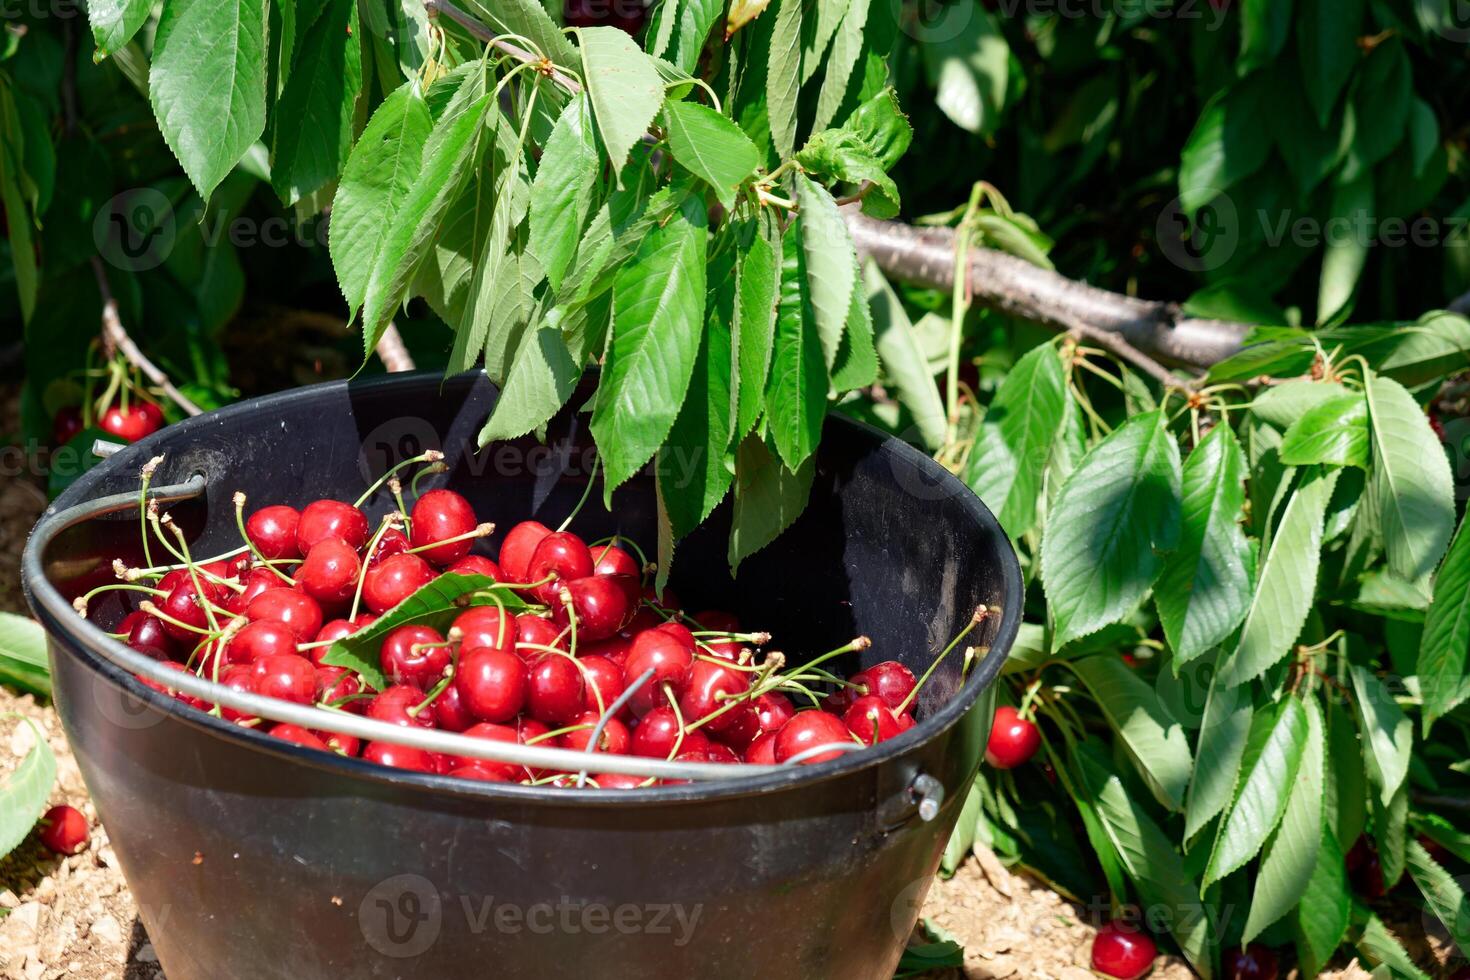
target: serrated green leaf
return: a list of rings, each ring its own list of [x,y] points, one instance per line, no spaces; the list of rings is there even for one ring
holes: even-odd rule
[[[1246,689],[1222,683],[1217,669],[1212,679],[1201,722],[1195,765],[1187,796],[1185,838],[1186,846],[1232,802],[1253,718],[1253,705]]]
[[[1378,678],[1366,668],[1355,664],[1350,666],[1355,696],[1354,703],[1363,737],[1363,754],[1369,778],[1378,789],[1380,802],[1387,807],[1407,775],[1412,747],[1412,727],[1410,721]]]
[[[100,55],[109,55],[124,47],[147,21],[153,6],[152,0],[90,0],[85,11]]]
[[[734,122],[710,108],[690,102],[672,102],[665,106],[664,113],[670,149],[675,159],[709,185],[727,210],[733,207],[739,187],[760,162],[759,152],[754,144]]]
[[[362,83],[361,45],[351,32],[357,21],[356,0],[328,0],[302,36],[289,78],[274,111],[286,124],[273,126],[272,185],[283,202],[291,204],[316,192],[337,178],[353,146],[355,112]]]
[[[1460,881],[1439,865],[1417,840],[1409,840],[1407,847],[1407,866],[1412,878],[1425,898],[1426,904],[1444,926],[1462,955],[1470,958],[1470,905]]]
[[[777,0],[778,4],[770,42],[765,77],[766,102],[770,130],[777,155],[784,160],[794,152],[797,127],[798,98],[802,73],[802,56],[803,0]]]
[[[706,228],[703,204],[691,200],[665,224],[648,234],[633,259],[618,271],[613,288],[613,334],[591,426],[606,468],[605,488],[608,495],[647,462],[667,437],[684,401],[698,352],[704,320]]]
[[[1389,569],[1408,581],[1418,581],[1430,573],[1444,553],[1454,530],[1455,511],[1453,478],[1444,451],[1417,402],[1398,382],[1370,372],[1365,380],[1373,458],[1371,485],[1377,508]]]
[[[900,403],[913,418],[920,442],[931,451],[937,451],[944,442],[946,431],[945,409],[933,376],[913,334],[912,324],[898,297],[874,262],[870,258],[864,268],[864,283],[876,334],[876,348],[888,381]]]
[[[799,468],[811,455],[819,441],[826,410],[828,380],[822,347],[810,306],[805,252],[801,244],[802,217],[789,227],[782,248],[782,271],[771,368],[765,395],[766,414],[777,451],[789,469]]]
[[[864,50],[864,29],[868,19],[870,0],[850,0],[837,28],[823,78],[812,129],[817,132],[826,129],[836,117],[846,96],[853,70]]]
[[[920,19],[913,29],[930,83],[935,88],[935,104],[954,124],[971,133],[984,134],[996,130],[1006,103],[1010,79],[1011,51],[995,17],[974,0],[964,0],[938,8],[933,16]]]
[[[1106,653],[1075,661],[1070,665],[1092,693],[1108,722],[1117,734],[1138,771],[1158,801],[1169,810],[1182,811],[1193,764],[1187,737],[1182,727],[1159,700],[1156,692],[1115,654]]]
[[[1330,959],[1345,936],[1350,920],[1350,900],[1343,853],[1330,827],[1323,825],[1317,860],[1313,866],[1307,888],[1292,917],[1292,930],[1303,976],[1316,976]]]
[[[1355,841],[1361,835],[1369,808],[1367,782],[1357,723],[1350,709],[1335,699],[1328,699],[1326,716],[1327,724],[1329,789],[1327,802],[1331,811],[1333,833],[1338,841]]]
[[[1009,535],[1015,540],[1035,526],[1043,476],[1055,442],[1061,430],[1066,403],[1066,380],[1060,356],[1051,344],[1043,344],[1026,353],[1006,375],[986,413],[965,474],[966,483],[993,510]],[[938,392],[925,371],[930,390]]]
[[[581,366],[572,356],[559,330],[550,325],[525,332],[510,368],[506,383],[478,437],[478,445],[483,447],[492,442],[511,439],[535,430],[545,423],[564,405],[575,389],[582,373]]]
[[[683,72],[690,73],[696,70],[707,39],[724,9],[724,0],[682,0],[678,5],[678,17],[671,37],[672,45],[669,51],[662,55]]]
[[[1289,797],[1280,824],[1266,843],[1241,942],[1250,943],[1269,925],[1286,915],[1308,892],[1319,857],[1323,825],[1324,738],[1321,713],[1315,699],[1304,702],[1307,730],[1301,761],[1294,780],[1288,787]]]
[[[1465,682],[1467,657],[1470,653],[1470,515],[1462,522],[1434,579],[1433,598],[1426,617],[1416,669],[1424,706],[1424,729],[1426,733],[1435,720],[1445,715],[1470,694],[1470,686]]]
[[[1300,479],[1286,500],[1260,569],[1254,595],[1242,626],[1239,643],[1221,667],[1225,683],[1239,685],[1254,678],[1285,656],[1305,623],[1315,595],[1326,507],[1337,477],[1312,467],[1303,471]]]
[[[852,244],[845,223],[831,195],[803,174],[796,177],[797,199],[801,217],[797,224],[802,255],[801,267],[806,303],[828,370],[833,366],[849,314],[852,293],[856,285],[856,266]]]
[[[1369,437],[1366,399],[1361,394],[1347,393],[1316,405],[1300,416],[1285,432],[1279,452],[1281,461],[1289,465],[1307,465],[1318,464],[1367,467],[1369,457]]]
[[[1246,459],[1229,425],[1218,425],[1196,446],[1182,466],[1182,527],[1179,549],[1169,556],[1155,591],[1160,621],[1178,663],[1190,662],[1226,639],[1242,620],[1250,604],[1254,557],[1239,522],[1245,498]]]
[[[576,50],[556,20],[549,15],[545,6],[538,0],[458,0],[458,4],[482,23],[492,28],[497,35],[514,35],[528,39],[543,54],[557,64],[565,66],[574,64],[577,59]]]
[[[1388,969],[1389,975],[1399,980],[1430,980],[1429,975],[1420,970],[1393,934],[1376,914],[1367,912],[1364,927],[1356,946],[1367,962]]]
[[[572,99],[561,113],[544,148],[531,190],[529,216],[529,249],[538,259],[553,289],[560,289],[567,269],[571,263],[598,189],[601,165],[590,107],[586,96],[579,94]]]
[[[43,729],[34,720],[26,719],[24,723],[31,726],[35,735],[35,743],[20,763],[0,785],[0,855],[8,854],[23,841],[44,811],[48,797],[56,779],[56,761]]]
[[[1192,215],[1217,196],[1252,175],[1264,165],[1271,148],[1271,140],[1265,126],[1260,125],[1264,92],[1259,81],[1254,77],[1220,92],[1204,108],[1182,151],[1179,173],[1180,207],[1187,214]]]
[[[614,27],[578,28],[585,82],[599,132],[608,156],[615,167],[621,167],[628,159],[633,146],[640,141],[658,114],[664,100],[664,84],[653,63],[638,47],[628,34]]]
[[[1288,696],[1275,711],[1256,716],[1241,768],[1242,776],[1232,806],[1220,824],[1204,877],[1204,886],[1219,881],[1241,867],[1257,854],[1281,820],[1302,760],[1309,722],[1301,702]]]
[[[0,611],[0,682],[49,698],[52,690],[44,629],[37,623],[28,617]]]
[[[1042,543],[1041,576],[1055,621],[1054,646],[1060,647],[1122,618],[1138,607],[1163,568],[1164,555],[1178,545],[1180,508],[1180,463],[1178,447],[1158,411],[1132,417],[1091,450],[1066,481],[1050,513]]]
[[[867,387],[877,381],[878,365],[871,312],[860,283],[860,270],[854,256],[853,269],[855,284],[850,297],[848,318],[831,374],[831,385],[839,393]]]
[[[198,192],[205,200],[263,132],[266,120],[266,48],[267,12],[265,0],[172,0],[164,6],[155,37],[149,77],[151,101],[160,131]]]
[[[733,329],[737,337],[738,381],[735,385],[737,401],[736,423],[732,432],[732,444],[738,444],[753,428],[765,405],[765,394],[771,363],[783,261],[781,232],[774,215],[764,212],[758,218],[748,244],[736,256],[736,271],[738,286],[737,320]]]
[[[799,516],[806,506],[815,474],[815,461],[809,458],[797,471],[788,470],[757,435],[751,434],[743,440],[737,452],[734,504],[728,558],[733,575],[743,560],[771,543]]]

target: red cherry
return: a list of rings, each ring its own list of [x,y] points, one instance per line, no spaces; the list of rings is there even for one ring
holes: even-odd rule
[[[74,855],[84,849],[88,840],[88,827],[86,819],[80,811],[68,805],[59,805],[49,809],[43,816],[39,824],[39,837],[43,845],[52,852],[63,855]]]
[[[384,637],[380,651],[380,662],[385,675],[393,684],[407,684],[426,691],[441,679],[452,658],[450,646],[445,645],[444,637],[435,630],[423,625],[412,624],[399,627],[391,631]]]
[[[1103,974],[1123,980],[1135,980],[1151,968],[1157,953],[1156,945],[1148,935],[1135,927],[1113,920],[1102,927],[1093,940],[1091,956],[1093,970]]]
[[[507,581],[515,583],[526,583],[533,580],[528,578],[528,570],[533,553],[541,540],[552,533],[551,529],[536,521],[523,521],[509,530],[500,549],[498,563]]]
[[[356,507],[341,501],[320,498],[308,504],[301,512],[297,529],[297,546],[301,554],[307,554],[312,547],[323,540],[336,539],[355,549],[361,549],[369,537],[369,523],[365,515]]]
[[[133,611],[118,626],[118,633],[125,633],[127,645],[158,660],[170,660],[176,645],[160,619],[139,611]]]
[[[607,659],[621,668],[625,663],[633,641],[626,629],[604,640],[590,642],[584,645],[579,642],[578,653],[579,658],[596,657]]]
[[[208,705],[198,699],[183,694],[176,690],[139,675],[134,676],[144,686],[170,697],[182,703],[201,710],[208,710]],[[193,674],[184,664],[173,661],[162,661],[160,666],[182,673]]]
[[[776,764],[775,753],[776,732],[767,731],[759,735],[747,748],[743,756],[744,761],[749,764],[772,765]]]
[[[127,411],[116,405],[107,408],[98,419],[98,427],[107,432],[129,442],[135,442],[155,432],[162,427],[164,419],[161,411],[157,406],[145,401],[136,401]]]
[[[532,717],[558,727],[569,725],[583,710],[584,682],[576,664],[568,657],[553,653],[528,659],[526,670],[527,678],[526,711]]]
[[[572,724],[590,726],[573,731],[564,733],[556,738],[556,746],[579,751],[586,751],[591,743],[591,735],[600,718],[596,711],[587,711],[572,719]],[[630,743],[630,735],[626,726],[616,718],[610,718],[607,722],[599,739],[596,751],[608,754],[627,754]]]
[[[474,724],[475,720],[464,703],[458,689],[454,684],[449,684],[438,696],[432,704],[435,726],[443,730],[453,732],[463,732]]]
[[[219,673],[218,682],[234,691],[244,693],[259,693],[255,688],[254,665],[229,665]],[[257,720],[255,716],[221,705],[220,709],[221,717],[230,722],[251,723]],[[201,705],[201,710],[208,710],[208,705]]]
[[[289,742],[323,751],[330,751],[326,743],[311,731],[300,726],[288,723],[282,723],[276,725],[269,730],[268,734]]]
[[[395,527],[389,527],[379,536],[376,544],[373,548],[367,564],[371,567],[390,557],[408,552],[410,545],[409,540],[403,532]]]
[[[307,658],[294,654],[282,655],[268,655],[254,661],[251,667],[254,691],[261,695],[304,705],[311,705],[314,701],[317,687],[316,668]]]
[[[515,654],[493,649],[480,649],[465,652],[461,657],[454,682],[464,706],[472,716],[481,721],[503,723],[515,718],[525,704],[527,688],[524,663]]]
[[[728,699],[743,693],[749,689],[749,679],[745,673],[707,660],[699,659],[692,662],[688,670],[688,677],[679,696],[680,709],[687,723],[698,721],[724,707]],[[708,723],[712,733],[718,733],[723,728],[740,724],[735,716],[740,712],[738,708],[727,711]]]
[[[687,681],[690,667],[694,661],[692,652],[676,635],[655,628],[638,635],[624,665],[625,676],[630,682],[640,677],[651,668],[654,672],[653,677],[634,692],[629,703],[635,713],[642,715],[665,703],[664,685],[669,685],[677,698]]]
[[[323,617],[320,605],[308,595],[289,589],[270,589],[259,594],[247,605],[245,615],[252,621],[267,620],[283,624],[294,632],[302,642],[308,642],[322,629]]]
[[[680,729],[677,717],[671,707],[660,707],[649,711],[639,722],[633,730],[629,750],[632,755],[653,758],[668,758],[672,753]]]
[[[392,608],[433,579],[436,573],[422,558],[413,554],[398,554],[387,558],[369,568],[363,580],[363,601],[374,613],[382,613]]]
[[[710,762],[724,764],[740,764],[743,759],[729,746],[720,742],[711,742],[706,752]]]
[[[1020,717],[1016,709],[1008,705],[1003,705],[996,709],[985,753],[986,760],[992,767],[1000,769],[1011,769],[1026,763],[1036,754],[1041,744],[1040,732],[1034,723]]]
[[[429,773],[437,772],[437,764],[432,754],[414,747],[397,745],[384,742],[369,742],[363,752],[363,759],[384,766],[399,769]]]
[[[333,703],[362,693],[362,683],[356,675],[345,668],[328,665],[317,665],[316,670],[316,700],[321,703]],[[342,703],[340,707],[349,712],[358,713],[362,711],[362,700],[353,700]]]
[[[568,612],[562,593],[570,598],[571,607],[577,618],[577,633],[579,642],[584,638],[590,641],[606,639],[617,633],[630,619],[638,601],[638,585],[636,579],[622,575],[594,575],[565,582],[552,606],[553,618],[559,626],[568,624]]]
[[[465,735],[470,737],[513,744],[519,744],[519,736],[516,728],[502,724],[486,723],[477,723],[464,730]],[[475,766],[501,771],[509,778],[516,774],[518,767],[485,759],[466,756],[448,756],[449,765],[455,768]]]
[[[616,789],[620,790],[641,788],[646,779],[635,775],[618,773],[601,773],[590,778],[588,785],[601,789]]]
[[[641,582],[642,569],[636,560],[626,551],[614,544],[594,546],[591,552],[594,561],[594,575],[627,575]]]
[[[478,763],[449,770],[448,775],[461,779],[486,782],[515,782],[514,776],[501,769],[497,769]]]
[[[296,655],[298,639],[295,633],[285,625],[271,620],[259,620],[248,623],[229,640],[226,651],[226,660],[231,663],[251,663],[264,656]]]
[[[513,648],[517,631],[516,619],[513,614],[503,613],[498,606],[474,606],[459,614],[452,623],[451,632],[459,631],[460,650],[466,652],[476,649],[500,649],[507,650]]]
[[[283,505],[272,505],[257,510],[246,520],[246,535],[255,548],[267,559],[290,559],[300,557],[301,553],[296,538],[301,516],[294,508]]]
[[[424,548],[420,553],[429,561],[441,566],[452,564],[467,555],[474,542],[470,537],[444,544],[439,543],[474,532],[478,524],[472,507],[463,496],[449,489],[433,489],[424,494],[416,501],[410,516],[411,542],[414,548]]]
[[[711,609],[694,614],[693,618],[707,631],[732,633],[741,632],[740,621],[734,614],[726,611]]]
[[[777,735],[774,755],[777,763],[783,763],[800,753],[817,746],[838,743],[850,743],[852,739],[846,725],[837,716],[815,709],[800,712],[785,725]],[[840,758],[843,753],[838,750],[803,759],[803,764],[814,764]]]
[[[433,713],[427,709],[411,714],[424,699],[424,692],[417,687],[406,685],[392,685],[368,702],[365,713],[368,718],[394,724],[433,728]]]
[[[221,597],[219,587],[201,576],[197,588],[192,578],[185,578],[172,588],[158,605],[161,611],[168,617],[201,630],[209,628],[209,618],[204,606],[205,602],[216,604]],[[200,634],[165,619],[161,621],[162,629],[175,640],[186,641],[192,645],[200,642]]]
[[[696,639],[687,627],[677,622],[663,622],[654,627],[656,631],[664,633],[675,638],[692,654],[697,652],[698,646]]]
[[[331,644],[364,628],[359,624],[347,619],[335,619],[326,623],[315,636],[313,642]],[[313,647],[309,653],[314,660],[318,660],[329,650],[331,646]]]
[[[563,583],[593,575],[593,563],[590,552],[582,540],[570,532],[554,532],[543,537],[532,555],[527,571],[528,581],[537,582],[552,576],[553,581],[539,585],[531,591],[539,601],[553,606],[559,602],[559,593]]]
[[[445,571],[453,574],[476,575],[482,575],[494,581],[499,582],[504,580],[504,574],[499,566],[489,558],[479,555],[469,555],[448,566]]]
[[[763,732],[774,733],[780,730],[796,713],[794,706],[787,696],[779,692],[767,692],[756,697],[753,702]]]
[[[866,693],[878,696],[891,708],[897,710],[909,696],[916,686],[916,679],[910,670],[902,664],[895,661],[885,661],[874,665],[852,676],[849,680],[866,688]]]
[[[761,733],[758,715],[752,703],[746,700],[708,724],[711,737],[717,744],[721,743],[741,752]]]
[[[56,413],[53,419],[52,437],[51,444],[53,448],[64,445],[81,432],[84,428],[81,410],[76,406],[63,406]]]
[[[848,729],[861,741],[869,745],[892,738],[901,733],[904,729],[890,707],[878,696],[868,695],[855,700],[844,714],[843,720]]]
[[[1251,943],[1244,949],[1227,949],[1222,953],[1221,976],[1224,980],[1277,980],[1279,969],[1278,958],[1273,950],[1261,944]]]
[[[516,645],[527,644],[564,648],[564,643],[558,641],[561,630],[548,620],[531,614],[521,614],[516,617]]]
[[[605,656],[584,654],[578,657],[585,685],[584,709],[600,714],[613,703],[625,688],[625,676],[621,667]]]
[[[330,538],[319,542],[311,548],[295,575],[297,585],[306,593],[324,604],[342,604],[353,597],[361,569],[361,562],[355,549],[339,540]]]
[[[239,615],[244,613],[251,600],[263,592],[273,589],[288,588],[287,584],[273,572],[265,568],[255,568],[245,573],[242,583],[243,588],[240,592],[230,591],[222,604],[230,613]]]

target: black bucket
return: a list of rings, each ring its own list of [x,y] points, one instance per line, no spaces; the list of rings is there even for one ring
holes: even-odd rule
[[[993,611],[967,640],[984,654],[965,676],[958,653],[946,659],[921,694],[918,726],[888,742],[824,763],[688,785],[616,792],[480,783],[386,769],[309,750],[192,711],[142,685],[114,662],[132,652],[102,633],[122,612],[116,603],[96,602],[88,622],[70,610],[69,597],[109,579],[114,556],[132,561],[139,525],[136,509],[78,520],[71,508],[110,494],[137,493],[141,465],[162,454],[156,487],[204,475],[202,494],[170,507],[200,556],[238,545],[231,494],[243,489],[253,506],[353,496],[391,464],[432,447],[446,451],[451,470],[434,481],[460,491],[502,529],[535,514],[558,524],[583,492],[590,458],[584,415],[566,411],[549,426],[546,445],[527,439],[473,452],[474,437],[497,395],[485,379],[405,376],[320,385],[235,405],[185,422],[120,451],[78,480],[44,516],[24,555],[26,595],[48,632],[59,714],[164,968],[171,980],[280,976],[297,978],[526,976],[889,978],[896,966],[984,748],[996,678],[1021,619],[1022,580],[1011,546],[992,515],[960,482],[904,443],[840,417],[828,420],[809,508],[775,543],[747,560],[733,583],[727,574],[728,503],[680,548],[671,584],[688,608],[728,607],[790,651],[818,653],[865,633],[874,644],[840,668],[898,658],[918,674],[983,604]],[[651,478],[643,476],[616,493],[610,513],[591,500],[574,527],[588,539],[615,532],[652,544],[657,520]],[[377,499],[366,508],[374,518],[390,505]]]

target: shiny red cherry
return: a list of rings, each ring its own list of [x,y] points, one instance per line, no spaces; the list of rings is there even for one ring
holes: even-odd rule
[[[476,649],[513,649],[517,631],[515,614],[503,612],[500,607],[490,605],[472,607],[459,614],[452,623],[451,634],[458,630],[461,651],[465,652]]]
[[[220,671],[217,682],[234,691],[242,693],[258,693],[255,686],[254,665],[242,665],[228,665]],[[220,709],[221,717],[230,722],[249,723],[257,720],[255,716],[221,705]],[[208,710],[208,706],[201,705],[202,710]]]
[[[527,583],[533,581],[527,577],[532,555],[542,539],[551,534],[551,529],[536,521],[529,520],[518,523],[507,534],[500,548],[498,563],[507,581],[514,583]]]
[[[271,736],[306,747],[317,749],[321,751],[330,751],[326,743],[311,731],[300,726],[288,723],[281,723],[273,726],[268,732]]]
[[[356,550],[340,540],[328,538],[313,545],[294,575],[299,588],[323,604],[332,605],[344,603],[353,598],[361,568],[361,562]]]
[[[1022,765],[1035,755],[1041,744],[1040,732],[1033,722],[1020,717],[1016,709],[1008,705],[1002,705],[996,709],[985,753],[986,760],[993,768],[1010,769]]]
[[[478,523],[472,507],[462,495],[447,489],[435,489],[424,493],[416,502],[410,515],[411,543],[425,559],[441,567],[453,563],[466,556],[474,542],[473,537],[465,537],[476,530]]]
[[[586,751],[591,743],[591,737],[600,716],[594,710],[577,715],[570,723],[587,727],[564,733],[555,739],[558,747],[579,751]],[[605,725],[598,742],[596,751],[608,754],[628,754],[631,737],[627,728],[620,720],[611,717]]]
[[[688,678],[690,667],[694,661],[692,652],[676,635],[655,628],[640,634],[636,637],[624,666],[624,673],[630,684],[651,668],[654,672],[652,678],[637,689],[632,696],[629,703],[635,713],[642,715],[666,703],[665,686],[669,687],[676,698],[681,693]]]
[[[204,603],[217,604],[221,598],[221,587],[200,576],[198,587],[190,576],[178,582],[158,604],[158,608],[169,618],[196,628],[191,630],[166,619],[161,620],[162,629],[174,639],[194,645],[200,641],[202,635],[194,630],[207,630],[210,625]]]
[[[308,642],[322,629],[323,617],[320,605],[308,595],[291,589],[270,589],[259,594],[246,606],[245,615],[252,621],[267,620],[283,624],[294,632],[302,642]]]
[[[392,685],[368,702],[365,713],[367,718],[402,725],[412,725],[427,728],[433,728],[433,715],[430,709],[417,710],[417,706],[424,700],[424,692],[418,688],[410,685]]]
[[[583,654],[578,657],[585,685],[584,710],[601,713],[611,706],[625,688],[624,671],[614,661],[604,656],[592,654]]]
[[[384,637],[380,650],[380,663],[384,673],[391,683],[409,685],[427,691],[442,678],[452,658],[452,653],[443,636],[430,627],[419,624],[410,624],[393,629]]]
[[[39,822],[39,839],[48,850],[61,855],[74,855],[84,849],[88,840],[88,826],[85,817],[79,810],[67,805],[59,805],[48,809]]]
[[[622,575],[594,575],[565,582],[552,605],[553,620],[560,626],[567,626],[569,619],[566,601],[570,600],[571,612],[576,616],[578,640],[599,641],[613,636],[630,620],[638,601],[639,586],[636,579]]]
[[[628,552],[614,544],[596,546],[590,549],[594,562],[594,575],[627,575],[641,582],[642,569],[636,560]]]
[[[273,589],[289,588],[290,586],[272,571],[265,568],[254,568],[245,573],[242,582],[243,589],[238,592],[229,589],[221,605],[228,611],[237,615],[244,614],[251,600],[263,592]]]
[[[867,668],[848,679],[852,682],[866,687],[865,693],[878,696],[891,708],[897,710],[909,696],[916,686],[916,679],[910,670],[902,664],[895,661],[884,661]]]
[[[363,692],[363,686],[358,676],[345,668],[328,665],[316,665],[316,701],[325,704],[334,704],[352,713],[361,713],[363,709],[364,699],[345,700]]]
[[[843,715],[843,722],[858,739],[869,745],[892,738],[904,730],[899,720],[883,699],[875,695],[868,695],[856,699]]]
[[[249,540],[266,559],[290,559],[300,557],[301,553],[296,538],[301,516],[294,508],[283,505],[271,505],[255,511],[246,521],[246,533]]]
[[[253,689],[257,694],[308,706],[314,702],[316,691],[316,668],[307,658],[294,654],[264,656],[252,662]]]
[[[685,733],[683,741],[678,743],[679,722],[671,707],[661,707],[648,712],[633,729],[629,749],[630,754],[653,758],[670,758],[677,742],[681,751],[704,751],[709,743],[708,737],[699,731]]]
[[[397,605],[434,578],[436,574],[430,565],[416,554],[398,554],[387,558],[375,565],[370,566],[364,577],[362,595],[364,604],[375,613],[383,613]]]
[[[492,768],[492,766],[477,763],[467,766],[463,766],[449,770],[447,774],[454,778],[484,782],[516,782],[514,776],[502,769]]]
[[[159,660],[167,660],[171,658],[176,648],[175,642],[159,619],[141,611],[134,611],[126,616],[119,625],[117,632],[126,634],[125,642],[132,648]]]
[[[1091,955],[1093,969],[1102,974],[1122,980],[1135,980],[1150,969],[1157,954],[1156,944],[1148,935],[1137,928],[1114,920],[1103,926],[1093,940]]]
[[[443,730],[453,732],[463,732],[474,724],[476,720],[470,713],[463,701],[458,688],[453,684],[449,684],[435,699],[432,706],[435,726]]]
[[[500,723],[508,722],[520,712],[526,701],[526,687],[525,666],[519,657],[504,651],[492,649],[477,649],[462,654],[454,682],[464,706],[473,717],[481,721]]]
[[[778,691],[759,694],[753,702],[763,732],[774,733],[780,730],[796,713],[794,706],[786,695]]]
[[[577,665],[569,657],[556,654],[528,657],[526,669],[527,683],[526,712],[532,717],[557,727],[569,725],[583,711],[584,683]]]
[[[748,675],[744,672],[702,659],[696,659],[689,666],[687,678],[678,697],[681,712],[687,723],[692,723],[712,714],[725,706],[728,700],[742,694],[749,689]],[[737,725],[736,709],[731,709],[708,723],[712,733],[718,733],[723,727]]]
[[[232,636],[227,645],[226,658],[229,663],[251,663],[264,656],[297,655],[298,638],[290,628],[281,623],[270,620],[251,621]]]
[[[590,777],[588,785],[600,789],[634,789],[641,788],[646,780],[636,775],[617,773],[603,773]]]
[[[561,630],[548,619],[529,614],[521,614],[516,617],[516,643],[565,648],[565,642],[560,640]],[[527,655],[534,654],[534,648],[527,648]]]
[[[134,401],[126,411],[119,405],[114,405],[106,409],[99,417],[97,423],[99,428],[128,442],[135,442],[157,431],[164,423],[163,413],[156,405],[145,401]]]
[[[369,523],[366,517],[357,507],[341,501],[319,498],[302,509],[297,529],[297,545],[300,553],[304,555],[316,544],[326,539],[337,539],[355,549],[361,549],[369,537]]]
[[[748,764],[771,765],[776,764],[775,753],[776,732],[767,731],[762,733],[748,746],[743,755],[743,760]]]
[[[541,539],[532,555],[527,571],[530,582],[542,582],[531,591],[538,601],[553,606],[559,602],[560,588],[567,582],[593,575],[593,562],[589,549],[579,537],[569,532],[554,532]],[[551,577],[550,583],[542,581]]]
[[[444,570],[448,573],[470,575],[481,575],[497,582],[505,580],[503,571],[494,561],[481,555],[472,554],[462,558],[450,565]]]
[[[785,725],[777,735],[774,755],[777,763],[783,763],[800,753],[821,745],[853,742],[847,727],[837,716],[819,710],[801,711]],[[801,764],[815,764],[839,758],[844,754],[840,751],[830,751],[803,759]]]
[[[519,735],[515,727],[501,724],[489,723],[477,723],[466,729],[463,734],[473,738],[519,744]],[[508,764],[470,756],[448,756],[448,764],[454,768],[476,766],[499,771],[505,774],[508,778],[519,774],[519,768]]]
[[[432,754],[414,747],[397,745],[384,742],[369,742],[363,751],[362,758],[380,765],[403,770],[431,773],[437,772],[437,764]]]

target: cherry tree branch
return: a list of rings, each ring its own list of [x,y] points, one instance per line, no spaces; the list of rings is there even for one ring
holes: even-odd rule
[[[452,21],[471,35],[519,61],[529,64],[545,66],[545,74],[573,95],[583,90],[581,84],[551,63],[548,59],[542,58],[514,43],[504,39],[487,26],[448,0],[423,0],[424,6],[431,16],[443,16]]]
[[[136,345],[123,326],[119,315],[117,303],[111,291],[101,259],[95,255],[90,259],[103,304],[102,315],[102,338],[105,350],[119,352],[186,413],[192,416],[201,414],[202,410],[171,383],[166,374],[149,360]]]
[[[405,344],[395,323],[390,321],[375,347],[375,351],[389,373],[399,373],[415,370],[416,365]]]

